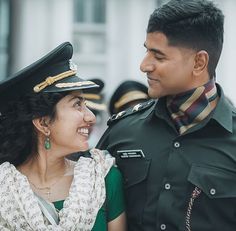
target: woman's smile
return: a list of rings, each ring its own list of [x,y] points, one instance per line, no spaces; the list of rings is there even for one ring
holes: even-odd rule
[[[89,129],[87,128],[83,128],[85,127],[78,129],[78,133],[84,136],[88,137],[89,135]]]

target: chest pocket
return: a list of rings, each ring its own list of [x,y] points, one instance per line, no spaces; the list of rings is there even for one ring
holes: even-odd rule
[[[192,184],[193,188],[197,186],[201,191],[200,195],[195,199],[194,205],[190,206],[190,202],[187,211],[192,210],[192,212],[186,218],[187,223],[190,223],[192,227],[192,230],[201,230],[203,231],[208,230],[220,231],[225,230],[235,230],[236,224],[236,172],[231,170],[223,169],[218,167],[205,165],[193,165],[188,176],[188,181]],[[194,194],[193,192],[189,192],[188,197],[189,203]],[[203,230],[202,227],[206,228]]]
[[[201,189],[209,198],[231,198],[235,197],[236,199],[236,172],[219,168],[218,167],[193,165],[191,169],[188,177],[188,181],[189,181],[194,185]]]
[[[127,159],[129,160],[123,160],[119,162],[119,167],[121,168],[125,182],[125,188],[129,188],[136,185],[140,183],[146,179],[148,174],[150,162],[150,160],[144,159],[140,159],[136,160],[132,159]]]
[[[120,169],[122,173],[124,180],[125,193],[127,209],[127,213],[128,219],[132,222],[139,224],[141,224],[142,220],[143,209],[146,201],[147,183],[147,178],[151,161],[151,160],[144,158],[140,159],[121,159],[117,162]]]

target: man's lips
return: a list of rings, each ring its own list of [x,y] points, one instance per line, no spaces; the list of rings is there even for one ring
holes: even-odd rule
[[[148,81],[151,81],[160,82],[159,79],[153,78],[149,76],[147,76]]]

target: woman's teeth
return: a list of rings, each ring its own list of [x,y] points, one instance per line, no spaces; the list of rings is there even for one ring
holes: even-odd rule
[[[79,128],[79,133],[83,135],[88,136],[89,132],[88,128],[81,128],[80,130]]]

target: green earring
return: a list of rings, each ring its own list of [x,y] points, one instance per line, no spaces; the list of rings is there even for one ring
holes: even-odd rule
[[[48,150],[51,148],[51,145],[49,137],[46,137],[44,144],[45,149]]]

